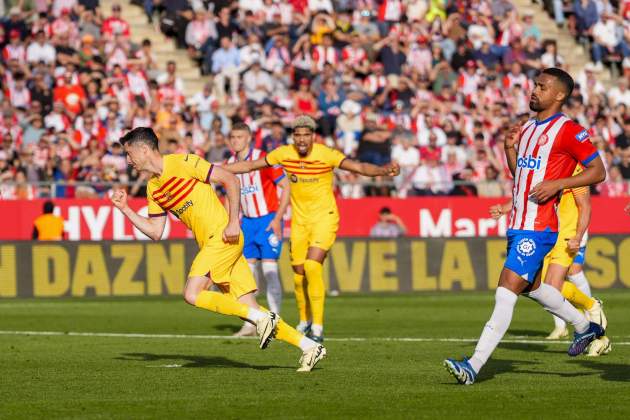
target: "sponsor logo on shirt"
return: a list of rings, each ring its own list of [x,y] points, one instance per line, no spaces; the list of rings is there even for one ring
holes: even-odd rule
[[[241,189],[241,195],[245,195],[254,194],[259,191],[259,189],[257,185],[250,185],[248,186],[243,186]]]
[[[177,217],[181,216],[187,209],[193,205],[193,203],[191,200],[187,200],[180,208],[173,210],[173,212]]]
[[[540,170],[542,162],[542,158],[538,157],[536,158],[530,155],[528,156],[518,158],[517,163],[517,167],[524,169],[531,170]]]
[[[309,178],[299,177],[295,174],[291,174],[290,179],[291,183],[299,183],[297,182],[304,183],[317,183],[319,182],[319,178]]]
[[[581,142],[582,142],[589,138],[589,135],[587,130],[583,130],[575,136],[578,141]]]

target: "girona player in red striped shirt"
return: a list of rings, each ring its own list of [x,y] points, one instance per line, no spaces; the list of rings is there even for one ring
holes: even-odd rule
[[[536,112],[536,117],[512,129],[505,143],[507,161],[515,181],[512,195],[513,207],[510,215],[506,261],[500,276],[495,298],[494,310],[482,333],[472,357],[461,361],[447,359],[444,363],[448,371],[462,384],[472,384],[481,368],[487,361],[509,327],[518,295],[524,294],[541,304],[547,310],[575,326],[575,338],[568,351],[569,356],[580,355],[591,341],[604,334],[604,330],[597,324],[588,321],[585,316],[564,299],[558,290],[540,281],[544,257],[555,245],[558,234],[558,221],[556,209],[562,190],[597,184],[605,179],[605,170],[602,160],[589,139],[587,130],[561,113],[562,107],[571,95],[574,85],[572,77],[561,69],[549,68],[542,71],[535,81],[529,104],[531,110]],[[578,162],[584,166],[584,171],[578,175],[572,176]]]

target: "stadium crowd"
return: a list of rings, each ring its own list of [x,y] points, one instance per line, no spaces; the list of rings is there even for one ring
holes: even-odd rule
[[[509,0],[202,0],[138,1],[166,35],[172,36],[212,79],[200,93],[184,98],[184,87],[175,62],[158,69],[149,38],[137,45],[130,41],[130,24],[122,18],[119,4],[108,10],[100,9],[98,0],[13,1],[0,26],[1,74],[0,159],[0,193],[2,198],[63,197],[96,197],[117,183],[128,184],[132,194],[143,195],[145,179],[128,168],[118,139],[126,130],[139,126],[153,126],[160,138],[162,151],[197,153],[212,162],[221,162],[230,154],[225,141],[232,123],[243,120],[252,127],[258,147],[268,151],[291,140],[287,128],[295,115],[308,114],[317,119],[319,140],[362,160],[380,165],[395,160],[403,169],[395,180],[361,180],[350,174],[339,174],[338,193],[346,198],[368,195],[461,195],[493,197],[507,195],[512,187],[503,152],[504,135],[511,124],[528,114],[528,95],[536,72],[544,67],[565,66],[553,40],[548,40],[532,20],[532,11],[518,11]],[[599,63],[591,63],[575,78],[578,84],[565,113],[590,129],[591,137],[605,160],[610,177],[594,193],[609,196],[628,196],[630,175],[630,58],[625,58],[621,75],[608,90],[597,79]],[[606,1],[576,0],[610,12],[597,15],[628,28],[628,1],[615,9]],[[595,58],[611,53],[625,55],[628,47],[623,41],[617,46],[593,44]],[[594,30],[601,21],[586,28],[577,17],[575,31]],[[54,183],[54,191],[39,184]]]

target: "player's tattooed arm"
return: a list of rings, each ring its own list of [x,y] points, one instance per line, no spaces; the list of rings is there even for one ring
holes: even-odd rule
[[[362,175],[372,177],[379,176],[397,176],[400,172],[400,166],[396,163],[390,163],[383,166],[379,166],[346,158],[341,163],[338,168]]]
[[[228,204],[228,209],[229,221],[223,233],[223,240],[228,243],[238,243],[240,234],[239,212],[240,210],[240,183],[237,177],[232,173],[226,170],[222,167],[215,166],[210,176],[210,182],[221,184],[225,188]]]
[[[591,213],[591,205],[590,194],[587,189],[585,192],[579,193],[573,193],[573,194],[578,211],[578,218],[576,231],[576,235],[568,240],[567,246],[571,252],[575,252],[579,251],[580,245],[590,223]]]
[[[222,166],[222,168],[234,174],[238,174],[247,173],[251,172],[255,170],[259,170],[270,166],[264,158],[251,161],[246,160],[237,162],[227,165]]]
[[[133,225],[147,236],[153,240],[159,240],[163,233],[166,221],[166,213],[163,215],[155,217],[145,217],[138,214],[128,206],[127,193],[124,189],[118,189],[113,191],[110,199],[116,208],[117,208],[131,221]]]

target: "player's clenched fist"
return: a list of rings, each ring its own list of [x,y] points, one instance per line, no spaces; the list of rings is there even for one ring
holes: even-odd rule
[[[512,148],[519,143],[520,135],[522,128],[522,124],[518,123],[510,127],[506,135],[504,148]]]
[[[110,199],[114,205],[116,207],[121,210],[125,208],[127,205],[127,192],[123,189],[118,189],[113,191],[112,196],[111,194]]]
[[[223,233],[223,241],[227,243],[234,244],[238,243],[240,235],[240,227],[238,223],[228,223]]]
[[[382,168],[385,170],[385,175],[388,176],[397,176],[400,172],[400,166],[396,163],[391,163],[386,165]]]

